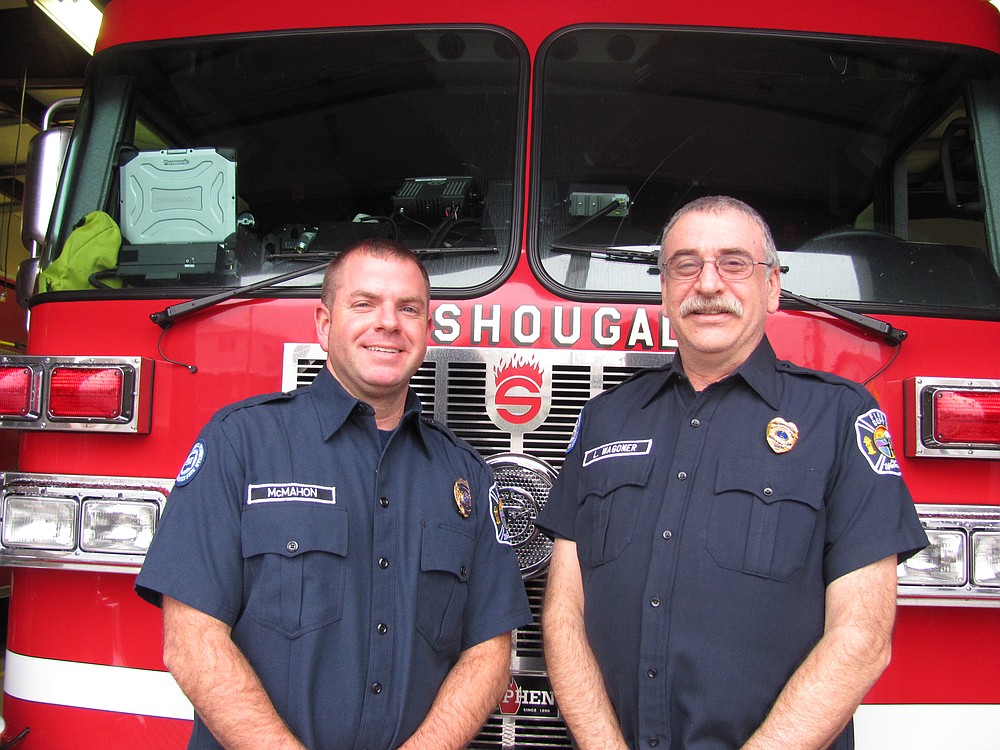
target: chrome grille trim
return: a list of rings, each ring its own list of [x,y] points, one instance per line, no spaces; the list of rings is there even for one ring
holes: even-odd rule
[[[470,443],[485,457],[504,452],[522,452],[544,461],[558,471],[580,410],[588,400],[602,391],[619,383],[640,369],[665,365],[673,358],[671,353],[600,350],[594,351],[506,348],[488,348],[435,346],[429,348],[424,363],[411,380],[411,385],[420,397],[425,414],[446,425]],[[548,416],[540,427],[522,435],[500,429],[489,417],[486,407],[489,370],[492,363],[516,358],[532,360],[552,373]],[[309,383],[324,365],[325,354],[318,344],[287,343],[284,347],[281,390],[290,390]]]

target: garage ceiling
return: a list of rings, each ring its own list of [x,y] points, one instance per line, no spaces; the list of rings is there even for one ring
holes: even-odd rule
[[[40,130],[46,107],[60,98],[78,96],[90,56],[28,0],[0,0],[0,275],[11,280],[16,273],[17,265],[26,254],[20,242],[21,202],[28,142]]]

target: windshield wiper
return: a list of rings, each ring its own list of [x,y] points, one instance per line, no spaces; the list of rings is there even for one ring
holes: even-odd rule
[[[781,292],[781,296],[817,310],[823,311],[836,318],[852,324],[861,329],[881,335],[890,346],[898,346],[907,338],[908,333],[885,322],[863,314],[855,313],[844,308],[791,292],[783,288]],[[561,244],[551,244],[552,250],[566,252],[586,254],[614,261],[656,264],[659,248],[655,246],[596,246]],[[659,274],[659,269],[655,267],[649,269],[651,274]],[[787,272],[788,266],[781,266],[782,273]]]
[[[338,253],[313,253],[308,255],[285,257],[284,260],[313,260],[317,258],[322,259],[322,263],[314,263],[296,270],[236,288],[226,290],[215,294],[181,303],[177,303],[150,315],[150,320],[165,330],[177,320],[227,300],[325,270],[327,262]],[[418,257],[427,258],[443,255],[468,255],[482,253],[497,253],[500,249],[494,246],[468,246],[470,247],[416,248],[412,250]]]
[[[553,251],[584,254],[605,259],[605,260],[648,264],[655,267],[659,250],[658,246],[649,245],[619,246],[581,245],[561,243],[553,243],[549,246]],[[658,273],[655,268],[649,272]]]
[[[899,329],[886,322],[811,298],[799,295],[782,289],[781,296],[812,308],[825,312],[834,317],[852,324],[860,328],[883,336],[886,343],[892,346],[898,346],[907,338],[908,334],[905,330]]]
[[[179,319],[232,298],[324,270],[328,261],[322,263],[310,265],[300,269],[237,288],[230,289],[208,296],[169,306],[163,310],[150,314],[150,320],[165,330]]]

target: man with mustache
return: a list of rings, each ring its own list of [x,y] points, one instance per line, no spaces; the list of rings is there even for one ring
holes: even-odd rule
[[[189,748],[440,750],[464,748],[498,702],[509,681],[510,631],[532,621],[518,566],[499,512],[499,497],[490,468],[469,445],[421,413],[421,404],[408,384],[425,357],[429,319],[429,282],[426,270],[408,247],[387,239],[369,239],[341,252],[329,263],[314,312],[317,338],[328,359],[312,384],[294,391],[255,397],[223,409],[205,426],[180,473],[136,585],[140,595],[164,609],[164,662],[197,711]]]
[[[664,313],[679,345],[670,365],[641,373],[591,400],[582,412],[563,467],[537,524],[556,538],[542,617],[546,658],[557,701],[579,749],[743,750],[853,748],[852,714],[889,661],[896,602],[896,564],[928,544],[894,456],[884,415],[865,388],[835,376],[778,360],[764,334],[765,318],[779,309],[780,269],[774,242],[763,218],[751,207],[727,196],[701,198],[679,210],[666,226],[659,260]]]

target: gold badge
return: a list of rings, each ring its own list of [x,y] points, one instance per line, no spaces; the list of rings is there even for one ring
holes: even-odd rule
[[[455,482],[453,491],[458,513],[464,518],[468,518],[472,510],[472,499],[471,490],[468,482],[465,478],[460,478]]]
[[[796,443],[798,438],[798,429],[796,425],[781,418],[774,418],[767,424],[766,437],[768,445],[775,453],[780,454],[790,451]]]

